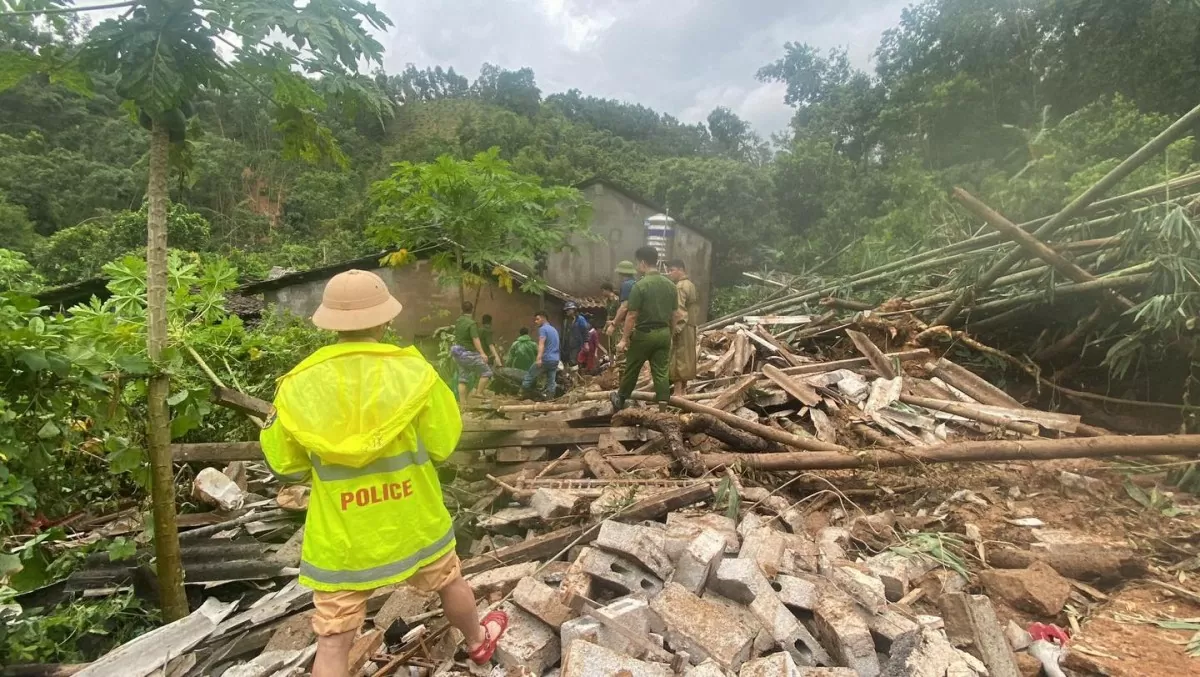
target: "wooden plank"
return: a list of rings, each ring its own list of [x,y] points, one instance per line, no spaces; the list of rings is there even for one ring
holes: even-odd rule
[[[732,387],[726,390],[709,404],[712,408],[724,411],[734,407],[739,406],[744,399],[745,394],[759,378],[759,374],[753,374],[745,376]]]
[[[351,648],[348,664],[348,675],[355,676],[359,675],[369,658],[379,650],[385,640],[382,630],[374,629],[356,638]]]
[[[788,362],[789,366],[799,366],[807,362],[794,354],[787,344],[777,338],[762,326],[757,326],[754,333],[767,342]]]
[[[493,419],[489,420],[471,419],[463,419],[463,432],[508,432],[524,430],[557,429],[565,429],[570,427],[565,419],[550,416],[523,420]]]
[[[853,330],[847,329],[846,333],[859,351],[867,358],[872,366],[884,379],[894,379],[897,374],[891,360],[863,333]]]
[[[812,386],[794,379],[772,365],[764,365],[761,373],[797,400],[810,407],[821,403],[822,399]]]

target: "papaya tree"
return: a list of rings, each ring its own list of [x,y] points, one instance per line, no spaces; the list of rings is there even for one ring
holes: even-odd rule
[[[466,287],[481,287],[488,274],[511,293],[513,282],[508,265],[529,273],[521,289],[534,294],[544,290],[544,284],[537,276],[547,255],[571,247],[572,237],[590,239],[591,206],[576,188],[563,186],[543,186],[539,177],[516,172],[499,154],[499,149],[494,147],[468,160],[459,160],[445,154],[432,163],[394,163],[391,176],[373,184],[370,192],[375,211],[368,230],[378,245],[397,250],[383,259],[386,265],[400,265],[413,256],[426,254],[443,284],[457,284],[464,299]]]
[[[77,39],[73,33],[59,41],[43,44],[35,52],[0,51],[0,88],[12,85],[25,76],[39,76],[86,93],[91,74],[111,80],[133,115],[150,131],[147,197],[147,353],[154,368],[148,383],[147,444],[151,468],[151,492],[157,567],[164,620],[171,621],[188,614],[178,542],[170,445],[169,376],[163,362],[167,354],[167,256],[168,164],[172,145],[185,141],[192,100],[201,90],[227,88],[235,77],[272,101],[276,128],[282,135],[285,154],[312,160],[328,156],[345,163],[330,132],[315,116],[326,103],[308,76],[315,76],[323,95],[353,98],[351,109],[374,103],[381,114],[383,98],[373,94],[355,74],[360,63],[381,62],[382,47],[368,31],[386,29],[391,23],[373,4],[356,0],[140,0],[103,5],[74,6],[66,0],[0,0],[0,22],[44,19],[52,25],[64,15],[95,9],[118,9],[120,15],[102,21]]]

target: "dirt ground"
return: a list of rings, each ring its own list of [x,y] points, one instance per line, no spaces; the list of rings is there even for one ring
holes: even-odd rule
[[[1014,525],[1005,520],[1035,517],[1049,530],[1065,530],[1105,540],[1127,541],[1150,562],[1150,571],[1139,577],[1095,586],[1104,599],[1076,590],[1058,618],[1040,618],[1012,608],[992,597],[1002,625],[1011,620],[1026,628],[1030,622],[1054,623],[1072,631],[1072,652],[1066,665],[1073,673],[1137,677],[1156,675],[1200,675],[1200,658],[1189,656],[1186,649],[1196,630],[1163,628],[1151,621],[1178,620],[1200,622],[1200,604],[1153,585],[1148,580],[1162,580],[1188,590],[1200,590],[1200,576],[1187,572],[1189,560],[1194,560],[1200,538],[1200,525],[1195,498],[1186,494],[1170,496],[1171,505],[1184,513],[1172,517],[1144,507],[1130,498],[1123,485],[1127,476],[1117,463],[1088,460],[1050,462],[918,467],[867,472],[833,472],[820,475],[839,489],[875,487],[903,489],[882,499],[857,503],[867,513],[893,508],[898,516],[933,513],[944,500],[962,490],[973,492],[974,499],[955,502],[939,525],[935,522],[923,528],[963,534],[966,523],[977,526],[983,536],[983,551],[1009,544],[1024,546],[1037,540],[1034,528]],[[1066,488],[1059,479],[1062,470],[1100,480],[1092,492]],[[1159,474],[1128,475],[1133,483],[1148,490],[1163,478]],[[985,568],[975,551],[967,554],[972,572]],[[937,606],[921,600],[915,607],[923,613],[938,614]],[[855,508],[839,497],[832,505],[852,512]],[[968,592],[985,592],[973,576]]]

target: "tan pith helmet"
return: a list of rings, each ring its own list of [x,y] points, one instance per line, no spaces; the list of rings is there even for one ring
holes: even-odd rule
[[[402,304],[392,296],[384,282],[377,274],[367,271],[354,269],[339,274],[330,279],[324,290],[321,304],[312,317],[312,321],[319,328],[341,332],[366,330],[386,324],[396,317],[402,310]]]

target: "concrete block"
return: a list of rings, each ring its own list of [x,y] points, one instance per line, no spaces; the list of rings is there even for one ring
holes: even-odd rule
[[[832,663],[830,654],[780,601],[769,591],[757,597],[750,607],[767,631],[777,646],[787,652],[796,664],[808,666]]]
[[[725,559],[719,564],[709,582],[708,587],[715,592],[739,603],[749,605],[765,589],[771,587],[755,561],[739,558],[733,559]]]
[[[564,656],[561,677],[611,677],[618,674],[624,677],[672,677],[673,674],[669,666],[641,661],[631,657],[583,640],[575,640],[569,646]]]
[[[857,677],[857,673],[853,669],[840,667],[822,667],[818,668],[808,667],[801,667],[798,669],[800,677]]]
[[[610,520],[603,523],[595,541],[595,546],[632,558],[661,579],[667,579],[673,571],[674,567],[670,558],[664,548],[666,537],[665,531],[637,525],[626,524]]]
[[[632,642],[625,636],[613,630],[600,621],[589,616],[581,616],[562,624],[560,633],[561,645],[568,647],[576,640],[587,641],[635,658],[642,658],[645,654],[645,648]],[[602,613],[620,623],[621,627],[631,632],[636,636],[647,637],[654,632],[663,630],[662,623],[650,609],[646,601],[634,598],[626,598],[616,601],[600,609]]]
[[[789,653],[797,664],[810,665],[829,662],[830,657],[827,651],[797,619],[780,598],[774,585],[763,576],[756,563],[750,560],[739,558],[722,562],[710,584],[711,589],[735,601],[748,606],[775,644]],[[811,605],[813,600],[803,600]],[[798,582],[797,587],[804,583]]]
[[[495,460],[498,463],[520,463],[546,460],[548,453],[548,448],[543,446],[512,446],[508,447],[501,447],[496,449]]]
[[[769,578],[773,578],[778,575],[783,564],[785,548],[785,534],[770,527],[759,527],[745,532],[741,549],[737,557],[756,562],[764,575]]]
[[[886,598],[891,602],[898,601],[911,590],[914,583],[937,566],[937,562],[931,558],[922,554],[904,555],[891,551],[885,551],[866,560],[865,564],[872,573],[879,577],[884,586]]]
[[[810,611],[815,607],[820,596],[820,589],[821,585],[818,581],[802,575],[796,576],[781,575],[771,582],[771,587],[776,593],[781,602],[790,609],[797,610]]]
[[[820,552],[818,544],[806,531],[794,534],[784,534],[785,550],[781,571],[785,573],[811,572],[816,574],[819,570]]]
[[[694,595],[678,584],[668,584],[662,592],[650,602],[650,607],[665,623],[667,640],[675,651],[687,651],[693,664],[699,664],[710,658],[726,669],[736,670],[749,658],[755,635],[754,631],[722,614],[718,607]]]
[[[658,594],[663,588],[663,580],[635,563],[599,549],[590,547],[584,549],[577,560],[583,571],[591,576],[595,585],[607,588],[621,595],[627,595],[637,593],[653,596]]]
[[[848,530],[838,527],[824,527],[817,532],[816,539],[820,554],[820,559],[822,563],[845,559],[846,553],[843,546],[850,542],[850,534]]]
[[[921,630],[921,625],[892,609],[887,609],[880,613],[873,615],[861,610],[875,641],[877,651],[888,654],[894,644],[912,636],[919,634]]]
[[[741,540],[734,521],[726,516],[714,513],[706,513],[699,515],[688,515],[677,513],[672,513],[667,516],[666,524],[667,540],[665,547],[669,554],[675,561],[692,541],[705,529],[711,529],[723,535],[725,539],[725,555],[736,555],[740,548]]]
[[[880,613],[887,605],[884,585],[878,577],[859,568],[855,564],[845,563],[839,563],[833,565],[827,574],[830,580],[839,588],[848,594],[871,613]]]
[[[720,564],[724,556],[726,541],[724,536],[712,529],[704,529],[681,555],[672,580],[695,594],[701,593],[714,569]]]
[[[833,586],[825,586],[812,616],[812,630],[837,663],[851,668],[864,677],[874,677],[880,673],[880,666],[876,653],[874,640],[868,625],[856,607],[855,601]]]
[[[488,516],[478,520],[479,529],[490,531],[532,526],[534,522],[540,518],[538,511],[531,507],[512,507],[502,509]]]
[[[740,668],[739,677],[799,677],[800,673],[796,665],[787,653],[778,653],[747,662]]]
[[[683,673],[683,677],[726,677],[727,673],[718,665],[714,662],[710,660],[703,663],[698,666],[689,666]]]
[[[600,496],[591,503],[588,510],[591,515],[596,518],[601,518],[611,514],[643,498],[648,494],[648,490],[640,487],[616,486],[611,486],[604,489]]]
[[[542,487],[535,491],[529,505],[544,519],[551,519],[565,517],[574,513],[579,507],[583,500],[579,494],[561,489]]]
[[[563,623],[573,618],[577,615],[572,609],[564,605],[560,600],[558,592],[544,583],[532,578],[524,578],[517,585],[512,594],[512,601],[556,630],[560,629]]]
[[[756,638],[760,635],[764,638],[761,642],[757,639],[755,645],[755,654],[762,653],[772,649],[777,645],[761,622],[748,605],[739,603],[715,592],[710,589],[706,591],[702,598],[712,604],[720,608],[727,617],[734,619],[756,632]]]
[[[986,669],[973,658],[956,650],[942,633],[931,628],[923,627],[921,632],[902,642],[897,642],[883,668],[881,675],[887,677],[969,677],[986,674]],[[976,668],[983,668],[982,672]]]
[[[497,593],[504,595],[511,591],[521,579],[535,575],[540,563],[534,562],[528,562],[501,567],[469,576],[465,579],[471,586],[477,598],[484,597]]]
[[[540,675],[547,669],[558,663],[560,658],[560,644],[558,636],[550,627],[537,618],[510,602],[505,602],[500,608],[508,614],[510,621],[508,629],[497,645],[495,660],[505,667],[516,670],[525,670],[534,675]]]
[[[408,586],[401,586],[391,593],[375,616],[373,621],[376,628],[385,631],[393,625],[396,621],[414,617],[426,611],[428,605],[438,596],[433,593],[424,593]]]

